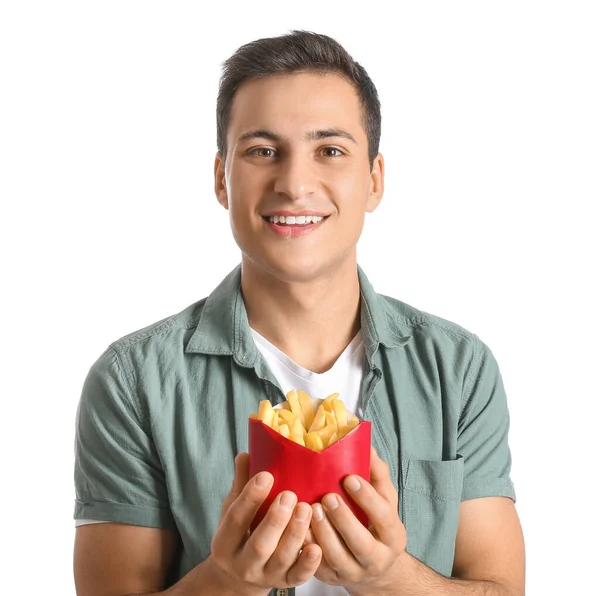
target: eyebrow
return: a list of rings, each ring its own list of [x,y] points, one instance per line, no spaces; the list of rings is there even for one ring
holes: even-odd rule
[[[304,141],[320,140],[335,137],[347,138],[356,144],[359,144],[352,135],[346,131],[340,128],[327,128],[329,129],[324,129],[308,131],[304,136]],[[286,137],[265,129],[259,129],[255,130],[249,131],[240,136],[237,142],[239,143],[256,138],[264,138],[276,142],[283,143],[288,140]]]

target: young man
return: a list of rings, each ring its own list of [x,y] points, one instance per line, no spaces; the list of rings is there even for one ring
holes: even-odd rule
[[[376,210],[384,191],[384,160],[379,152],[380,112],[376,90],[366,73],[337,42],[324,35],[298,31],[281,37],[259,40],[241,47],[225,64],[217,106],[218,151],[215,163],[215,190],[219,203],[228,210],[234,237],[242,252],[242,261],[211,294],[180,313],[116,341],[94,363],[85,382],[77,416],[74,576],[81,596],[162,593],[173,595],[406,595],[477,594],[516,596],[524,594],[524,545],[510,476],[509,417],[500,373],[492,352],[479,338],[462,327],[375,292],[357,262],[356,249],[366,213]],[[366,512],[373,526],[367,531],[340,498],[328,494],[321,503],[298,503],[294,493],[282,492],[253,534],[248,529],[255,512],[269,492],[274,478],[265,471],[249,479],[247,420],[263,398],[280,404],[290,389],[302,389],[319,398],[338,391],[348,407],[372,423],[371,483],[349,475],[345,490]]]

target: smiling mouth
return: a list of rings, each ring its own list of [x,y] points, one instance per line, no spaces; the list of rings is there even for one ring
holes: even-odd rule
[[[321,223],[326,220],[330,216],[323,216],[322,220],[318,222],[297,223],[291,224],[280,222],[275,223],[270,221],[270,216],[262,216],[263,220],[267,223],[283,227],[304,227],[317,224],[317,223]]]

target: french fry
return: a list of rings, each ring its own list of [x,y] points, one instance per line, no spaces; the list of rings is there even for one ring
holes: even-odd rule
[[[318,408],[317,412],[311,425],[308,430],[308,432],[319,430],[325,426],[325,411],[322,403]]]
[[[258,418],[264,423],[268,426],[271,426],[272,421],[274,413],[270,400],[262,400],[259,404]]]
[[[346,425],[341,427],[338,432],[338,440],[356,428],[357,425],[348,424]]]
[[[322,440],[325,445],[329,444],[330,437],[335,433],[337,433],[338,428],[336,424],[330,424],[317,431],[312,431],[317,433]]]
[[[274,414],[272,419],[271,426],[273,429],[278,430],[279,422],[279,417],[278,410],[273,410]]]
[[[335,416],[337,421],[338,429],[346,425],[347,423],[347,419],[346,410],[344,404],[339,400],[333,400],[333,405]]]
[[[297,434],[303,437],[308,433],[302,423],[301,419],[298,417],[296,417],[292,425],[291,432],[293,434]]]
[[[310,449],[319,452],[331,445],[345,436],[359,425],[360,421],[357,416],[353,415],[348,416],[344,404],[339,398],[339,393],[333,393],[321,401],[315,414],[311,398],[305,391],[293,389],[286,394],[286,401],[274,409],[269,400],[262,400],[259,404],[258,413],[250,414],[250,419],[259,420],[286,438]]]
[[[334,413],[329,411],[325,411],[326,421],[326,426],[329,425],[335,425],[337,429],[337,421]]]
[[[312,425],[314,418],[314,413],[311,400],[308,394],[301,390],[298,390],[297,393],[304,419],[304,424],[307,429]]]
[[[291,433],[290,430],[289,426],[286,424],[281,424],[277,430],[278,430],[280,434],[286,438],[290,438]]]
[[[297,416],[300,416],[303,423],[304,423],[302,409],[299,401],[298,394],[296,390],[292,390],[286,395],[292,413]]]
[[[339,395],[339,393],[334,393],[326,397],[322,403],[323,406],[326,411],[333,412],[332,402],[337,399],[338,399]]]
[[[290,411],[286,409],[278,409],[279,416],[280,420],[284,420],[290,427],[294,420],[294,414]]]
[[[291,429],[290,439],[299,444],[303,446],[307,446],[306,445],[304,438],[306,431],[303,426],[301,422],[299,417],[295,418],[295,419]]]
[[[324,448],[324,443],[317,431],[313,431],[308,433],[305,438],[306,446],[314,451],[321,452]]]
[[[355,416],[353,416],[347,423],[347,425],[352,427],[352,429],[356,428],[359,424],[360,423],[359,419]]]

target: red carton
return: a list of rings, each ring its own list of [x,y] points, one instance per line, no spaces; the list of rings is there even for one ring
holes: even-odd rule
[[[342,482],[348,474],[356,474],[370,482],[370,472],[371,421],[361,421],[355,429],[321,452],[314,451],[283,436],[259,420],[249,419],[249,429],[250,478],[261,471],[267,471],[274,475],[274,483],[270,492],[255,516],[250,529],[255,529],[267,512],[274,499],[284,490],[289,490],[297,494],[298,502],[317,503],[328,493],[338,493],[365,527],[369,526],[369,520],[363,511],[344,490]]]

